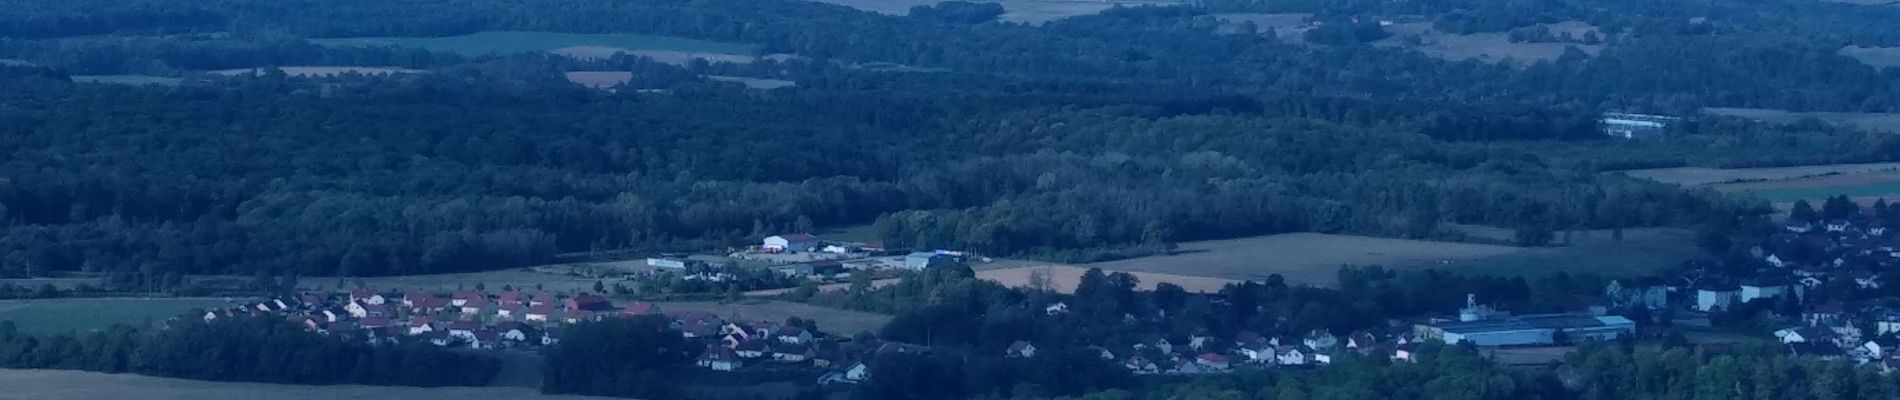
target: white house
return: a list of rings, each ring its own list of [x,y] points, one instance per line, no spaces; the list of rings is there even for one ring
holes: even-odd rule
[[[350,292],[350,302],[364,302],[368,304],[374,304],[378,305],[385,304],[386,300],[381,294],[368,289],[357,289]]]
[[[1306,353],[1295,347],[1288,346],[1280,349],[1276,354],[1276,364],[1281,365],[1289,365],[1293,366],[1304,365],[1308,364],[1308,358]]]
[[[1016,341],[1009,346],[1006,353],[1007,356],[1015,358],[1026,358],[1033,357],[1037,350],[1037,348],[1031,343],[1024,341]]]
[[[1878,359],[1885,358],[1893,354],[1896,350],[1900,350],[1900,341],[1891,336],[1885,336],[1866,341],[1862,346],[1862,349],[1870,354],[1873,358]]]
[[[1230,368],[1230,363],[1227,357],[1223,355],[1214,353],[1205,353],[1196,358],[1195,362],[1212,371],[1223,371]]]
[[[1048,315],[1053,316],[1065,314],[1069,312],[1069,307],[1064,302],[1058,302],[1045,307],[1045,313]]]
[[[1706,312],[1712,312],[1726,310],[1736,304],[1740,294],[1739,289],[1731,288],[1705,288],[1697,290],[1697,295],[1696,310]]]
[[[1339,343],[1337,337],[1324,330],[1316,330],[1308,334],[1302,343],[1308,347],[1320,350],[1326,350],[1335,348]]]
[[[819,242],[815,236],[803,233],[796,233],[792,234],[787,234],[771,236],[764,239],[762,245],[763,249],[769,251],[806,251],[818,246]]]
[[[1759,299],[1772,299],[1786,294],[1788,288],[1788,284],[1780,282],[1765,281],[1763,282],[1752,282],[1741,284],[1736,302],[1743,303]]]
[[[739,357],[730,349],[716,347],[710,348],[695,362],[698,366],[711,369],[715,371],[733,371],[738,369],[743,366],[743,360]]]

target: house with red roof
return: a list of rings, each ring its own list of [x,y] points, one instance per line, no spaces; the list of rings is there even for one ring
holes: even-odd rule
[[[573,312],[583,311],[596,312],[611,311],[613,308],[611,301],[603,297],[589,294],[585,294],[566,299],[564,303],[566,311]]]

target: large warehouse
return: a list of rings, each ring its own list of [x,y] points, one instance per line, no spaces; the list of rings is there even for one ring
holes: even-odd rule
[[[1538,314],[1534,315],[1511,316],[1479,321],[1448,321],[1417,325],[1415,330],[1418,335],[1426,339],[1452,343],[1468,342],[1481,346],[1519,346],[1556,344],[1559,330],[1571,342],[1610,340],[1635,333],[1635,322],[1620,316],[1595,316],[1584,314]]]

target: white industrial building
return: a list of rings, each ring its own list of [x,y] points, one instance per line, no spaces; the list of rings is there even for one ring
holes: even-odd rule
[[[1667,116],[1623,113],[1605,113],[1600,121],[1600,126],[1604,134],[1627,139],[1633,139],[1658,135],[1665,131],[1668,125],[1678,122],[1680,118]]]
[[[761,248],[767,251],[775,251],[779,252],[790,251],[809,251],[819,246],[820,242],[814,235],[799,233],[797,234],[788,234],[771,236],[764,239]]]
[[[1635,334],[1635,322],[1620,316],[1597,316],[1573,313],[1509,316],[1482,312],[1489,309],[1469,300],[1466,309],[1461,311],[1461,321],[1441,321],[1415,326],[1415,333],[1422,338],[1450,343],[1468,342],[1480,346],[1532,346],[1557,344],[1559,332],[1570,342],[1605,341]],[[1468,320],[1468,316],[1489,314],[1486,319]]]

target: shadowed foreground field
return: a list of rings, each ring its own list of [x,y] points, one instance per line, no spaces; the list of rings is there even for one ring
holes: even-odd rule
[[[198,381],[123,374],[110,374],[76,371],[0,369],[0,400],[105,400],[128,399],[155,400],[245,400],[262,399],[281,400],[354,399],[422,399],[499,400],[612,399],[607,397],[545,395],[533,389],[513,387],[463,387],[429,388],[346,385],[318,386]]]

